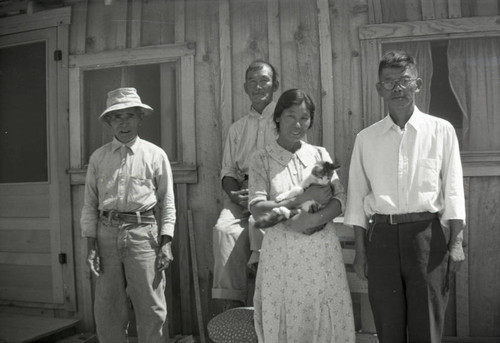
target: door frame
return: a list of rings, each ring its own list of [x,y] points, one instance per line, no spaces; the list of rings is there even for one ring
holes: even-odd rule
[[[47,123],[57,131],[48,138],[48,143],[51,151],[55,152],[55,156],[49,154],[50,159],[57,159],[56,163],[48,163],[55,167],[56,171],[49,170],[52,180],[57,185],[50,195],[58,201],[53,207],[51,215],[56,216],[60,227],[57,231],[60,236],[51,238],[51,244],[59,245],[51,248],[65,254],[65,264],[53,260],[61,269],[62,284],[57,286],[61,288],[57,293],[53,303],[36,303],[32,302],[0,300],[0,305],[57,309],[61,309],[69,311],[76,311],[75,263],[74,258],[71,201],[71,189],[68,171],[69,165],[69,132],[68,119],[69,115],[68,78],[69,30],[71,19],[71,6],[29,14],[13,16],[0,19],[0,36],[4,36],[37,30],[53,28],[55,32],[55,49],[62,52],[55,64],[55,103],[51,107],[56,111],[47,119],[56,123]],[[47,55],[52,57],[50,50]]]

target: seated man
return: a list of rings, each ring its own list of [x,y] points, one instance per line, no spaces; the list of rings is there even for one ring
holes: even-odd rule
[[[258,252],[262,234],[260,230],[253,229],[249,236],[248,187],[248,161],[255,150],[262,148],[276,138],[276,129],[272,119],[275,105],[273,101],[273,95],[279,85],[274,67],[265,61],[258,60],[250,64],[246,71],[244,89],[251,102],[251,106],[247,114],[233,124],[229,130],[224,150],[221,174],[222,186],[228,197],[224,202],[224,207],[213,230],[214,274],[212,294],[213,299],[226,299],[225,309],[245,304],[247,297],[247,263],[252,264],[258,262]],[[250,262],[251,249],[255,251]]]

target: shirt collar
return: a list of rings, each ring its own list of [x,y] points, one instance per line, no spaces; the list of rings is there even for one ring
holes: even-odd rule
[[[295,155],[304,167],[310,166],[316,162],[315,158],[315,154],[314,147],[308,144],[301,140],[301,146],[294,154],[279,145],[275,139],[274,141],[267,145],[265,149],[270,156],[272,158],[276,161],[283,166],[287,165],[293,157]]]
[[[126,146],[134,153],[136,152],[138,145],[141,139],[140,140],[139,136],[136,136],[134,139],[129,142],[125,144],[124,144],[116,139],[116,137],[114,137],[111,143],[111,147],[113,152],[114,152],[119,149],[124,145]]]
[[[418,106],[414,106],[414,110],[410,118],[406,124],[406,126],[412,127],[417,131],[419,131],[422,127],[423,121],[424,121],[422,113],[417,107]],[[394,122],[392,118],[388,113],[382,121],[382,128],[380,132],[380,134],[382,134],[386,133],[389,129],[394,128],[398,125],[394,123]]]
[[[274,111],[276,104],[273,100],[272,102],[267,105],[262,112],[262,114],[258,113],[251,105],[249,115],[253,117],[259,117],[262,115],[265,119],[270,118],[272,119]]]

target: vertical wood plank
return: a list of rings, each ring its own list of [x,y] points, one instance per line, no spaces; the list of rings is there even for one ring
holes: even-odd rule
[[[470,332],[469,327],[469,264],[469,244],[470,224],[470,220],[469,216],[471,212],[470,203],[470,178],[464,178],[464,190],[466,205],[465,203],[466,213],[466,227],[464,230],[464,241],[463,241],[465,257],[466,258],[456,273],[456,329],[458,337],[469,337]]]
[[[339,171],[339,176],[343,184],[347,184],[350,159],[354,142],[355,136],[363,127],[363,104],[361,100],[362,96],[361,69],[361,47],[357,32],[359,27],[368,23],[368,8],[367,1],[357,3],[341,1],[332,2],[331,15],[333,69],[333,75],[335,114],[335,155],[342,167]]]
[[[448,11],[448,0],[435,0],[434,5],[434,13],[435,19],[445,19],[449,18]]]
[[[188,334],[192,333],[191,289],[191,273],[190,268],[189,245],[187,214],[188,203],[187,192],[187,184],[176,184],[177,210],[177,229],[176,236],[178,236],[178,251],[179,275],[181,307],[182,331],[184,334]]]
[[[87,19],[87,14],[88,0],[81,0],[72,5],[72,22],[70,26],[70,54],[85,54],[86,39]]]
[[[177,102],[180,106],[178,112],[180,114],[182,136],[192,140],[196,141],[195,127],[193,123],[195,119],[195,104],[192,99],[195,97],[195,87],[193,82],[194,78],[194,59],[193,55],[190,55],[182,57],[180,64],[181,89]],[[196,145],[193,141],[193,144],[183,146],[182,149],[182,156],[181,156],[183,163],[193,166],[196,165]]]
[[[189,239],[190,246],[191,266],[193,275],[193,279],[195,298],[196,312],[197,316],[198,328],[198,334],[200,338],[201,343],[206,343],[205,336],[204,323],[201,305],[201,294],[199,285],[198,274],[198,265],[194,232],[194,225],[192,211],[188,209],[187,212],[188,220],[187,224]]]
[[[178,146],[177,140],[180,136],[178,134],[178,124],[177,117],[181,115],[181,112],[178,112],[177,101],[176,97],[177,73],[171,64],[164,64],[166,63],[160,65],[160,83],[161,89],[165,90],[162,95],[160,101],[161,101],[159,114],[161,119],[161,146],[167,154],[171,162],[179,160],[180,151],[183,147]]]
[[[221,144],[224,146],[228,131],[233,121],[232,114],[232,82],[231,73],[232,75],[231,60],[230,23],[230,17],[229,0],[219,0],[219,40],[220,62],[220,97],[219,101],[221,120],[221,129],[222,133],[221,138]]]
[[[69,97],[68,66],[69,58],[68,54],[69,50],[69,29],[68,25],[60,25],[58,28],[58,49],[63,51],[62,60],[57,63],[57,72],[58,78],[57,87],[58,115],[58,140],[57,144],[58,152],[58,178],[57,178],[60,203],[58,211],[59,221],[61,224],[61,252],[65,253],[67,257],[67,263],[62,266],[63,272],[63,288],[65,308],[70,311],[76,311],[77,307],[76,301],[75,268],[73,246],[73,231],[66,229],[71,223],[71,194],[69,174],[66,172],[70,166],[69,153]]]
[[[500,237],[498,230],[500,219],[500,198],[497,193],[500,188],[500,177],[470,177],[469,203],[469,245],[468,249],[469,255],[469,303],[473,306],[469,306],[469,336],[500,337],[500,327],[497,322],[500,317],[500,267],[498,263],[500,259]]]
[[[322,144],[330,154],[331,158],[335,160],[335,131],[335,110],[333,84],[332,48],[330,25],[330,16],[328,0],[317,0],[318,14],[319,52],[320,64],[321,92],[322,122]]]
[[[131,6],[130,21],[130,48],[135,48],[141,46],[141,41],[142,19],[142,0],[132,0]]]
[[[176,6],[180,6],[179,1],[142,1],[142,15],[141,28],[142,32],[141,37],[141,46],[149,46],[163,44],[168,44],[177,42],[175,37],[176,25],[181,25],[176,22],[183,20],[183,15],[176,19]]]
[[[174,10],[175,14],[174,37],[174,41],[177,43],[184,42],[185,40],[185,0],[176,0]]]
[[[321,125],[323,118],[323,110],[321,100],[321,81],[319,58],[319,37],[318,28],[317,5],[315,1],[288,0],[283,2],[280,11],[281,17],[288,20],[281,20],[281,36],[282,68],[283,90],[290,88],[299,88],[311,96],[316,106],[314,123],[307,135],[308,142],[314,145],[322,145],[322,130]]]
[[[114,5],[114,12],[116,16],[115,22],[116,28],[116,49],[123,49],[127,47],[127,22],[128,2],[122,1],[117,1]]]
[[[375,84],[378,82],[378,64],[381,57],[381,48],[380,43],[376,40],[361,40],[362,57],[363,55],[362,64],[363,108],[363,126],[366,127],[383,118],[384,116],[384,105],[376,90]]]
[[[245,72],[249,64],[256,59],[262,59],[266,60],[268,57],[268,37],[267,26],[267,0],[255,0],[251,1],[241,0],[232,0],[230,3],[230,15],[229,20],[230,26],[232,78],[232,102],[233,121],[238,120],[247,113],[251,105],[243,86],[245,79]]]
[[[80,102],[80,98],[82,83],[80,69],[75,67],[69,67],[69,106],[70,110],[69,119],[69,131],[71,139],[70,142],[70,169],[80,169],[82,165],[81,163],[82,157],[82,132],[81,130],[83,126],[82,105]]]
[[[281,76],[281,60],[280,37],[280,25],[279,0],[267,0],[267,8],[268,44],[269,56],[268,60],[274,67],[278,75],[278,80],[282,83]]]
[[[435,14],[434,3],[433,1],[426,0],[422,0],[420,1],[422,14],[422,19],[425,20],[435,19],[436,18]]]
[[[75,242],[76,271],[79,319],[81,317],[83,324],[82,330],[91,332],[95,332],[95,328],[93,312],[93,281],[89,270],[86,264],[88,249],[87,239],[81,237],[81,231],[79,221],[84,199],[84,185],[79,186],[74,186],[72,189],[73,217],[73,223]]]
[[[451,18],[458,18],[462,17],[461,0],[448,0],[448,17]]]
[[[212,228],[216,221],[222,205],[223,194],[219,178],[222,149],[222,145],[219,101],[220,97],[220,86],[219,25],[219,7],[212,1],[186,1],[186,40],[196,42],[195,69],[195,94],[193,100],[196,104],[197,112],[195,125],[198,143],[196,148],[199,182],[189,186],[189,206],[193,213],[195,234],[198,251],[200,290],[202,294],[202,303],[203,315],[206,325],[211,318],[220,312],[220,307],[211,297],[212,282],[211,273],[213,266],[212,243]]]
[[[89,1],[87,11],[88,18],[87,25],[86,52],[99,52],[101,51],[125,48],[126,44],[126,35],[127,11],[128,1],[117,1],[107,5],[100,1]]]
[[[369,16],[369,23],[372,24],[378,24],[383,22],[382,9],[382,7],[380,1],[382,0],[368,0]]]

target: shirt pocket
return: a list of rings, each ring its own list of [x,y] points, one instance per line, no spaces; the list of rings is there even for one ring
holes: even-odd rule
[[[417,161],[417,180],[418,188],[419,192],[437,192],[438,190],[439,179],[438,164],[438,159],[421,159]]]
[[[154,192],[155,192],[153,184],[153,180],[149,179],[142,178],[136,177],[130,177],[129,202],[134,202],[132,203],[144,205],[150,203],[154,197]]]

